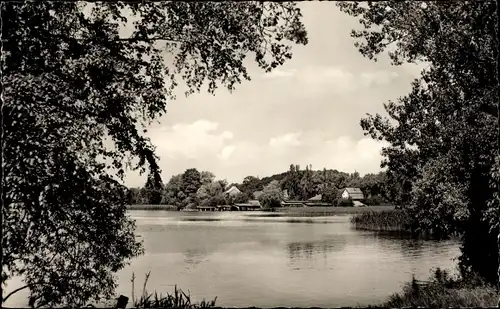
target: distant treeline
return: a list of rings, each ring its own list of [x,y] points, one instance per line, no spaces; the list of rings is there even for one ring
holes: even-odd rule
[[[337,205],[340,200],[340,194],[344,188],[349,187],[361,188],[365,197],[365,203],[376,205],[387,203],[391,200],[391,191],[386,181],[386,176],[384,172],[376,174],[368,174],[362,177],[356,172],[350,174],[336,170],[313,170],[310,165],[302,169],[297,165],[290,165],[289,171],[262,178],[251,176],[245,177],[242,183],[234,183],[230,184],[225,180],[215,180],[216,176],[212,172],[206,171],[199,172],[196,168],[187,169],[184,173],[172,176],[166,184],[154,180],[153,176],[149,176],[144,187],[140,188],[130,188],[129,193],[129,203],[134,204],[162,204],[180,207],[189,207],[197,205],[220,205],[246,202],[254,198],[254,192],[263,191],[259,199],[264,206],[272,204],[283,198],[293,200],[305,200],[321,194],[323,202],[330,203]],[[224,192],[233,186],[237,187],[242,193],[233,195],[224,194]]]

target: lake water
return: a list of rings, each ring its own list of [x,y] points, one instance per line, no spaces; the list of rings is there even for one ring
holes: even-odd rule
[[[351,228],[348,216],[337,216],[306,218],[279,216],[275,213],[237,212],[196,213],[157,211],[130,211],[130,216],[137,222],[137,232],[144,242],[146,254],[132,261],[131,265],[119,272],[118,293],[130,296],[132,272],[136,275],[136,295],[141,294],[145,273],[151,271],[147,289],[162,292],[173,292],[175,284],[187,292],[188,288],[194,300],[212,299],[217,295],[217,305],[227,307],[281,307],[333,307],[375,304],[384,301],[391,294],[400,291],[402,284],[410,280],[413,273],[419,279],[427,279],[432,269],[438,266],[453,272],[456,264],[453,259],[459,255],[458,243],[451,241],[439,242],[410,240],[387,236],[376,236],[373,232],[359,231]],[[17,301],[8,305],[26,305]]]

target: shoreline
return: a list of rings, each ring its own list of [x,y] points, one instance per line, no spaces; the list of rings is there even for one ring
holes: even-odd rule
[[[276,209],[274,213],[288,214],[293,215],[301,215],[324,216],[348,214],[360,214],[370,212],[376,212],[391,211],[395,210],[395,207],[391,205],[386,205],[382,206],[351,207],[340,207],[334,206],[328,207],[288,207]],[[178,206],[168,205],[129,205],[126,210],[135,210],[158,211],[194,212],[199,212],[197,211],[188,211],[178,210]],[[202,211],[210,213],[221,212],[219,211]],[[224,212],[242,212],[240,211],[221,211]],[[268,211],[256,210],[262,212],[266,212]],[[255,210],[250,212],[256,212]]]

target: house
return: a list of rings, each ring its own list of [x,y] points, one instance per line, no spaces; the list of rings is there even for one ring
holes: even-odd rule
[[[248,202],[250,203],[237,203],[233,205],[231,209],[233,210],[244,211],[259,210],[261,209],[261,205],[260,204],[252,203]]]
[[[229,195],[231,196],[235,196],[242,193],[236,186],[232,186],[232,187],[225,191],[224,193]]]
[[[349,198],[353,200],[364,200],[364,195],[360,188],[345,188],[342,193],[342,195],[341,195],[343,199],[349,199]]]

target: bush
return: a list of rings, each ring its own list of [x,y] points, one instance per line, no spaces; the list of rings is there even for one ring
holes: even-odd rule
[[[379,196],[371,196],[367,198],[362,202],[365,204],[371,206],[380,206],[383,201],[383,199]]]
[[[342,207],[349,207],[354,205],[352,199],[346,199],[342,198],[338,200],[337,205],[337,206]]]

